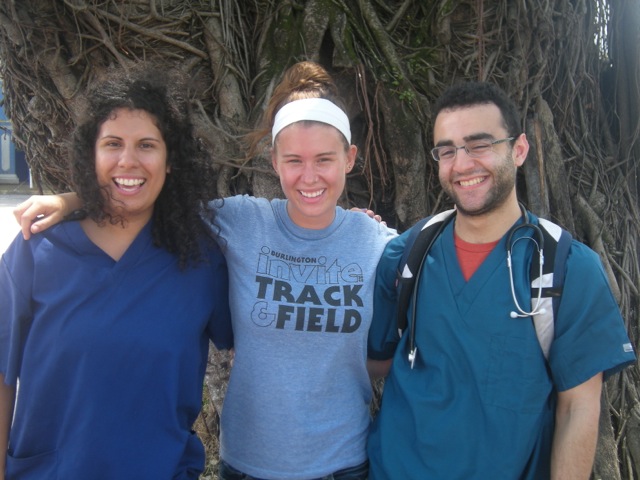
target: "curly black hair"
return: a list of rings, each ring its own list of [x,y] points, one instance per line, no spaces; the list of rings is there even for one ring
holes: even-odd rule
[[[502,115],[505,128],[510,136],[517,137],[522,133],[518,111],[514,103],[507,95],[504,91],[494,84],[486,82],[472,82],[474,81],[456,84],[448,88],[436,101],[433,112],[433,118],[436,118],[439,112],[443,110],[452,110],[476,105],[493,104],[498,107]]]
[[[207,244],[216,239],[203,219],[204,214],[212,226],[216,212],[207,203],[214,198],[216,190],[216,170],[210,156],[196,137],[190,118],[190,108],[187,85],[184,75],[176,70],[168,71],[153,65],[141,64],[133,68],[114,68],[87,90],[86,98],[86,110],[73,135],[69,153],[70,164],[74,188],[84,205],[83,209],[90,218],[98,223],[124,224],[127,220],[105,208],[109,200],[105,187],[98,184],[95,167],[95,146],[100,127],[118,109],[144,110],[151,116],[161,133],[167,149],[167,164],[171,170],[154,205],[152,235],[156,245],[178,256],[182,269],[189,264],[195,265],[206,258],[203,250]]]

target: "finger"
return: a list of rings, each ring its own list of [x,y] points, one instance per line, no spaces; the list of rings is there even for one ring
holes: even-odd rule
[[[29,207],[30,203],[28,199],[26,201],[19,204],[14,207],[13,212],[14,217],[19,224],[21,219],[21,218],[25,210]]]
[[[64,219],[62,215],[58,210],[48,215],[40,215],[35,218],[31,225],[30,230],[33,234],[43,231],[60,222]]]
[[[28,201],[23,202],[15,207],[13,211],[14,217],[20,226],[21,232],[25,240],[29,240],[31,232],[30,230],[32,223],[32,218],[29,217],[28,211],[31,205],[30,199],[26,200]]]
[[[360,212],[365,213],[369,215],[370,214],[368,213],[372,211],[367,209],[368,208],[353,207],[349,210],[356,212]]]
[[[20,226],[23,237],[28,240],[32,234],[37,233],[46,229],[62,220],[62,216],[60,212],[55,210],[50,213],[37,203],[30,199],[17,206],[14,210],[14,215]]]

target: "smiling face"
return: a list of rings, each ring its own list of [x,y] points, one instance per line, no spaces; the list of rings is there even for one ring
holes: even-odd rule
[[[335,127],[315,122],[297,122],[283,129],[278,135],[272,151],[272,164],[280,179],[281,186],[286,197],[289,201],[287,207],[290,218],[297,225],[305,228],[316,229],[326,228],[334,219],[336,205],[345,187],[346,175],[353,167],[357,151],[356,147],[352,145],[346,150],[343,136]]]
[[[438,165],[440,182],[444,190],[453,200],[460,214],[470,216],[480,216],[496,212],[503,208],[517,206],[515,184],[517,167],[524,162],[528,149],[525,135],[520,135],[513,143],[507,142],[493,145],[492,150],[480,158],[470,157],[464,149],[459,149],[453,160],[441,160]],[[482,104],[441,111],[437,116],[434,127],[434,141],[436,146],[454,145],[461,146],[471,140],[481,139],[492,141],[509,137],[499,108],[493,104]]]
[[[105,187],[110,197],[107,204],[110,213],[121,215],[128,220],[138,219],[146,222],[151,216],[155,202],[163,187],[168,170],[166,145],[160,131],[154,122],[153,117],[143,110],[118,109],[100,126],[95,145],[95,166],[98,183],[101,187]]]

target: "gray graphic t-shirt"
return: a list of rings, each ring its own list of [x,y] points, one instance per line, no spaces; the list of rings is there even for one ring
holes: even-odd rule
[[[225,199],[214,222],[220,227],[229,271],[231,308],[235,341],[235,358],[222,415],[221,457],[235,468],[255,477],[286,479],[315,478],[366,461],[365,446],[369,423],[370,384],[366,369],[366,342],[372,315],[372,298],[376,266],[385,245],[396,233],[363,214],[337,207],[334,222],[323,230],[304,229],[293,224],[286,212],[286,200],[265,200],[244,195]]]

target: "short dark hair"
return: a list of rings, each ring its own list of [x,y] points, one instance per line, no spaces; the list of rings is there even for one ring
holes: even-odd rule
[[[150,115],[159,130],[166,145],[167,155],[167,164],[171,169],[155,203],[153,215],[153,238],[156,245],[178,255],[182,267],[191,261],[195,263],[204,258],[202,250],[203,240],[211,237],[202,217],[208,201],[213,200],[216,190],[216,171],[209,155],[195,136],[190,116],[190,109],[186,78],[180,71],[163,69],[155,65],[141,63],[131,68],[112,68],[88,89],[85,98],[85,111],[74,133],[69,152],[70,167],[75,190],[83,202],[85,210],[90,218],[99,223],[108,221],[114,224],[125,222],[117,213],[111,213],[105,208],[108,201],[103,189],[98,183],[95,168],[95,145],[101,125],[110,118],[117,109],[143,110]],[[207,215],[207,220],[213,222],[214,213],[212,209]]]
[[[450,110],[477,105],[490,104],[495,104],[499,109],[503,118],[504,126],[510,136],[518,137],[522,132],[519,114],[516,106],[503,90],[494,84],[486,82],[464,82],[449,87],[439,98],[436,102],[434,108],[434,120],[442,110]]]

